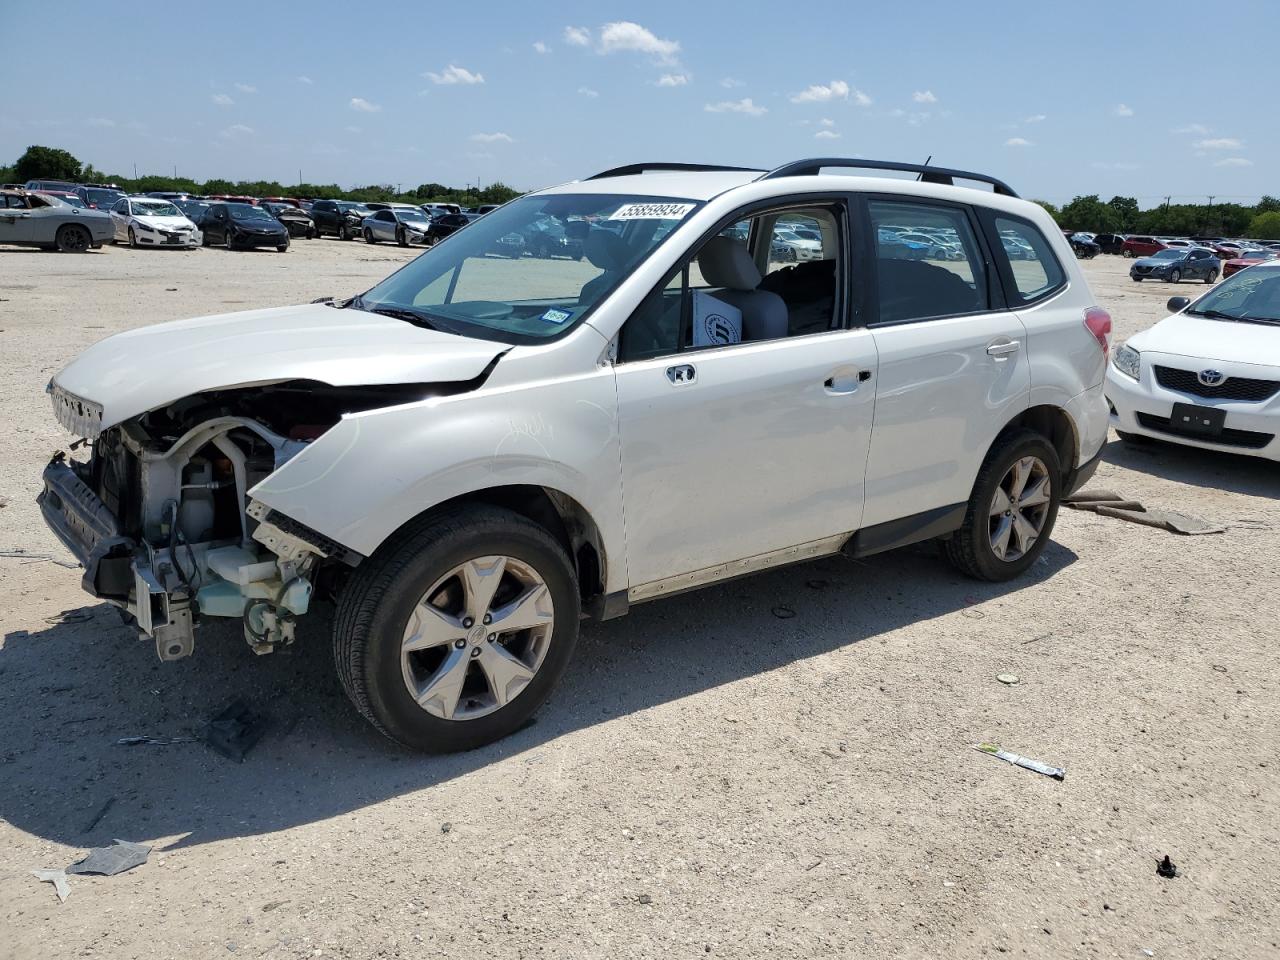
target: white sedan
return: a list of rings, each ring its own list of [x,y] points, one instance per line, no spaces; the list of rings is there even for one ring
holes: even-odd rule
[[[1132,338],[1115,351],[1106,376],[1105,393],[1111,409],[1110,423],[1128,443],[1151,437],[1209,450],[1251,455],[1280,462],[1280,300],[1280,263],[1263,263],[1236,274],[1190,305],[1185,297],[1173,297],[1167,305],[1174,314]]]
[[[114,229],[115,243],[127,242],[131,247],[150,246],[178,247],[191,250],[202,245],[202,232],[177,206],[168,200],[146,197],[122,197],[111,208],[110,213]]]

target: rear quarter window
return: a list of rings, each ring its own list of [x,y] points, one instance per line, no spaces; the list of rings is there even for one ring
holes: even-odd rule
[[[999,267],[1008,300],[1011,305],[1028,305],[1049,297],[1066,285],[1065,271],[1044,234],[1030,221],[986,210],[983,220],[988,234],[988,239]]]

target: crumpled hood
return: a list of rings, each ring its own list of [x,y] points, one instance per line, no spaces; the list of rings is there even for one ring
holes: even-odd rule
[[[336,309],[320,303],[226,314],[159,324],[114,335],[88,348],[52,378],[57,387],[102,406],[101,428],[107,428],[187,396],[209,390],[303,379],[339,386],[455,382],[475,379],[508,345],[429,330],[404,321],[353,309]]]
[[[174,231],[184,229],[194,229],[194,223],[185,216],[164,216],[142,215],[135,214],[132,219],[143,225],[156,230],[167,230]]]
[[[1197,359],[1258,365],[1280,366],[1280,326],[1217,320],[1179,313],[1166,318],[1150,329],[1131,338],[1128,342],[1134,349],[1145,352],[1155,352]]]

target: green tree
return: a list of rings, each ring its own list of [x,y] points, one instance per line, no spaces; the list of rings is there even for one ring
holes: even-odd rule
[[[1264,195],[1254,209],[1255,213],[1260,215],[1271,212],[1280,212],[1280,199],[1269,195]]]
[[[1062,227],[1077,231],[1089,231],[1097,233],[1106,233],[1115,232],[1119,227],[1119,217],[1112,207],[1100,201],[1098,195],[1089,195],[1076,197],[1061,209],[1060,216],[1058,221]]]
[[[1129,231],[1135,223],[1139,213],[1139,206],[1137,200],[1131,197],[1114,196],[1106,203],[1115,213],[1118,219],[1118,227],[1120,231],[1125,232]]]
[[[1272,210],[1260,214],[1254,217],[1249,225],[1248,233],[1250,237],[1258,239],[1275,240],[1280,240],[1280,211]]]
[[[80,162],[66,150],[32,144],[14,164],[14,176],[17,181],[24,182],[33,179],[52,179],[76,181],[81,177],[82,167]]]

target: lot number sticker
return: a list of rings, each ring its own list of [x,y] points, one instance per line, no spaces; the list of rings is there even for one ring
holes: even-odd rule
[[[623,205],[606,219],[617,221],[649,219],[674,220],[681,219],[694,209],[695,204],[689,203],[631,203]]]

